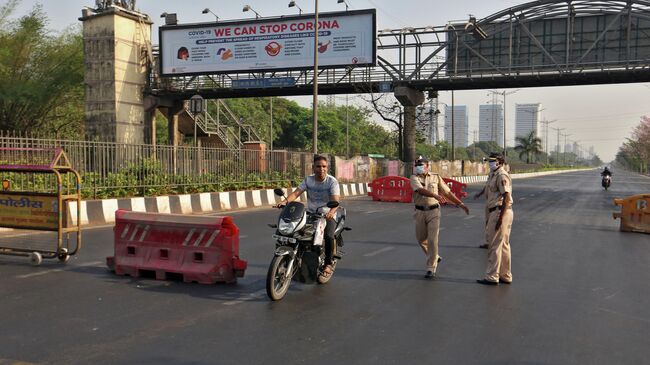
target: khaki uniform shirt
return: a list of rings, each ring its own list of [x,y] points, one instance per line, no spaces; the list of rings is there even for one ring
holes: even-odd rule
[[[513,201],[512,198],[512,185],[510,175],[500,166],[489,179],[487,185],[487,207],[490,208],[503,205],[504,204],[503,199],[505,193],[509,193],[509,200],[505,202],[505,206],[512,206]]]
[[[413,198],[415,205],[424,206],[429,206],[439,204],[438,200],[434,198],[422,195],[417,192],[418,189],[423,188],[437,195],[445,195],[442,193],[450,193],[450,189],[443,179],[440,175],[428,172],[425,176],[416,175],[412,175],[410,179],[412,189],[414,190],[414,196]]]

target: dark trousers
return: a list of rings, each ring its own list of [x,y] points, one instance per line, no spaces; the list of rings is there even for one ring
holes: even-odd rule
[[[332,263],[333,250],[334,238],[336,226],[336,221],[333,219],[327,219],[324,235],[325,247],[325,265],[331,265]]]

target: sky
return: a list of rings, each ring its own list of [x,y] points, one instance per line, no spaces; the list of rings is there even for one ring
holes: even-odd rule
[[[506,112],[508,144],[513,145],[515,104],[542,103],[542,120],[556,120],[551,126],[565,129],[563,133],[569,134],[568,141],[578,141],[585,150],[592,146],[603,161],[613,161],[618,149],[639,122],[642,115],[650,115],[650,84],[634,84],[533,88],[522,89],[507,98]],[[429,0],[347,0],[351,9],[377,8],[377,29],[444,25],[451,21],[465,21],[471,13],[480,19],[512,6],[520,5],[526,1],[492,0],[457,0],[453,1]],[[243,5],[249,5],[263,16],[274,16],[296,14],[296,8],[288,8],[289,0],[137,0],[136,8],[149,15],[154,22],[154,44],[157,44],[157,28],[165,21],[159,17],[162,12],[177,13],[179,23],[203,22],[215,19],[212,14],[202,14],[202,9],[209,8],[223,20],[252,18],[255,14],[242,12]],[[94,0],[22,0],[15,15],[25,14],[37,4],[41,4],[50,21],[49,28],[55,32],[78,24],[84,6],[94,7]],[[478,130],[479,105],[488,103],[492,99],[487,90],[455,91],[455,105],[467,105],[469,118],[469,138],[471,143],[474,130]],[[337,4],[337,0],[319,0],[319,11],[338,11],[346,9],[343,4]],[[304,12],[314,12],[314,1],[298,0],[298,4]],[[440,92],[440,102],[451,104],[450,92]],[[308,97],[295,98],[307,107],[311,101]],[[551,130],[550,145],[555,139],[555,132]],[[356,103],[361,105],[363,100],[355,97]]]

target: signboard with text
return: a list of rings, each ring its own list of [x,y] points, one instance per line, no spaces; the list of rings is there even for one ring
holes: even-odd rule
[[[29,195],[13,193],[0,193],[0,227],[5,227],[34,229],[57,230],[59,226],[58,219],[59,215],[58,196],[40,195]]]
[[[314,39],[315,27],[313,15],[303,15],[259,20],[194,24],[188,25],[172,25],[160,27],[160,68],[163,76],[237,72],[249,72],[303,69],[313,67],[314,57]],[[319,67],[325,68],[344,67],[352,65],[367,66],[376,65],[376,13],[374,9],[334,13],[319,13],[319,40],[318,45]]]

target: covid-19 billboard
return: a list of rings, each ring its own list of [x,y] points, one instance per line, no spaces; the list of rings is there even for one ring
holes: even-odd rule
[[[164,76],[218,73],[247,72],[302,69],[313,67],[314,57],[314,17],[305,15],[246,21],[208,23],[181,25],[169,25],[160,27],[160,64],[161,72]],[[351,65],[367,66],[376,64],[376,16],[375,9],[334,13],[324,13],[319,15],[319,34],[318,47],[319,67],[345,67]]]

